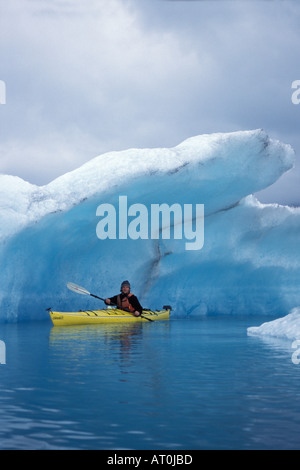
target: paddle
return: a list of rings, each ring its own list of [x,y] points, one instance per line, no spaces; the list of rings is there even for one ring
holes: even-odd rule
[[[67,283],[67,285],[68,289],[76,293],[83,295],[88,295],[98,299],[105,302],[105,299],[93,294],[89,292],[84,288],[72,283]],[[145,316],[143,316],[145,315],[140,315],[141,317],[151,322],[155,321]],[[117,306],[119,308],[116,304],[111,303],[111,305]]]

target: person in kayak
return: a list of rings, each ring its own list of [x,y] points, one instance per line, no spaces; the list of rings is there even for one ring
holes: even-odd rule
[[[143,309],[138,299],[131,291],[131,287],[129,281],[123,281],[121,287],[121,294],[112,297],[105,300],[106,305],[116,305],[117,307],[132,313],[137,317],[141,315],[143,311]]]

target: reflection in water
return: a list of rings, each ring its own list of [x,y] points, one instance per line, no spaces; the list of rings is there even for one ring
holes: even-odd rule
[[[105,325],[80,325],[72,327],[68,326],[64,327],[53,327],[50,333],[49,343],[51,348],[60,348],[62,345],[66,348],[70,347],[72,351],[76,351],[78,346],[85,346],[90,347],[90,345],[95,343],[100,344],[104,342],[106,344],[110,341],[114,342],[119,341],[124,350],[130,350],[133,342],[134,344],[134,337],[142,335],[142,330],[143,324],[136,323],[138,324],[118,325],[113,324]]]
[[[50,332],[49,339],[49,362],[57,377],[60,372],[64,382],[76,388],[76,394],[81,403],[86,403],[90,396],[89,392],[93,392],[110,413],[109,420],[113,419],[114,424],[124,425],[118,421],[125,412],[127,422],[136,417],[130,415],[131,406],[135,406],[139,416],[154,416],[160,407],[161,399],[165,392],[167,378],[165,374],[165,370],[163,358],[167,359],[167,340],[171,328],[168,321],[160,324],[137,323],[131,324],[84,325],[68,327],[53,327]],[[144,390],[137,400],[137,391]],[[113,417],[119,406],[117,416]],[[88,389],[88,399],[86,394]]]
[[[198,320],[179,320],[168,322],[63,327],[51,328],[50,324],[3,325],[0,338],[7,344],[7,365],[0,367],[0,448],[120,449],[159,449],[163,450],[204,449],[264,449],[299,448],[300,422],[300,366],[292,363],[291,356],[293,349],[278,342],[269,345],[262,339],[246,336],[250,318],[209,317]]]
[[[123,361],[130,356],[131,351],[136,347],[138,340],[143,335],[143,324],[136,324],[116,325],[112,324],[108,325],[91,325],[89,326],[83,325],[71,327],[53,327],[50,333],[49,344],[52,351],[58,356],[67,354],[69,359],[78,360],[83,359],[89,353],[94,354],[108,352],[110,357],[115,356],[116,348],[119,348],[120,356]]]
[[[263,335],[252,335],[248,333],[248,338],[254,343],[260,343],[266,347],[270,354],[274,354],[274,359],[276,354],[283,355],[287,355],[291,356],[293,351],[292,346],[294,340],[286,338],[280,337],[271,336]]]
[[[139,352],[139,348],[144,344],[144,340],[149,334],[149,343],[152,332],[153,325],[144,323],[129,323],[127,324],[118,324],[84,325],[60,327],[53,327],[50,332],[49,341],[50,350],[55,354],[56,358],[60,356],[66,359],[77,361],[84,359],[88,354],[93,354],[96,359],[101,359],[109,363],[117,358],[124,364],[129,363],[133,352]],[[169,331],[169,322],[165,322],[156,328],[156,332],[159,330],[164,332]]]

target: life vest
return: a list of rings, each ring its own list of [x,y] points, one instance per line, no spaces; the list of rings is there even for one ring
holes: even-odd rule
[[[131,312],[135,312],[135,308],[130,304],[129,299],[131,297],[135,294],[129,292],[128,296],[127,296],[122,299],[121,300],[121,295],[118,295],[117,304],[118,307],[125,310],[129,310]]]

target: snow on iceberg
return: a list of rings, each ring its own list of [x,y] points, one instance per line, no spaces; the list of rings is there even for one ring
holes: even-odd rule
[[[297,282],[300,272],[300,261],[298,245],[300,222],[300,210],[274,205],[261,205],[252,194],[271,185],[285,172],[293,167],[294,153],[291,147],[269,138],[263,130],[206,135],[191,138],[171,149],[133,149],[101,155],[79,168],[42,187],[31,185],[15,177],[0,175],[0,219],[1,223],[0,246],[0,321],[16,321],[46,318],[43,308],[50,307],[62,310],[96,308],[102,306],[97,301],[72,294],[64,287],[68,281],[83,285],[101,297],[118,293],[120,281],[128,277],[145,307],[160,308],[165,304],[172,304],[177,315],[216,313],[269,313],[275,315],[300,304]],[[140,203],[148,207],[153,203],[205,204],[205,243],[201,251],[186,252],[184,240],[149,239],[99,240],[96,235],[97,218],[96,213],[98,205],[106,202],[117,206],[120,195],[126,195],[129,204]]]
[[[253,336],[274,337],[287,339],[291,340],[296,339],[300,339],[300,309],[299,307],[292,310],[291,313],[284,317],[268,322],[263,323],[261,326],[255,327],[249,327],[247,330],[249,336]]]

